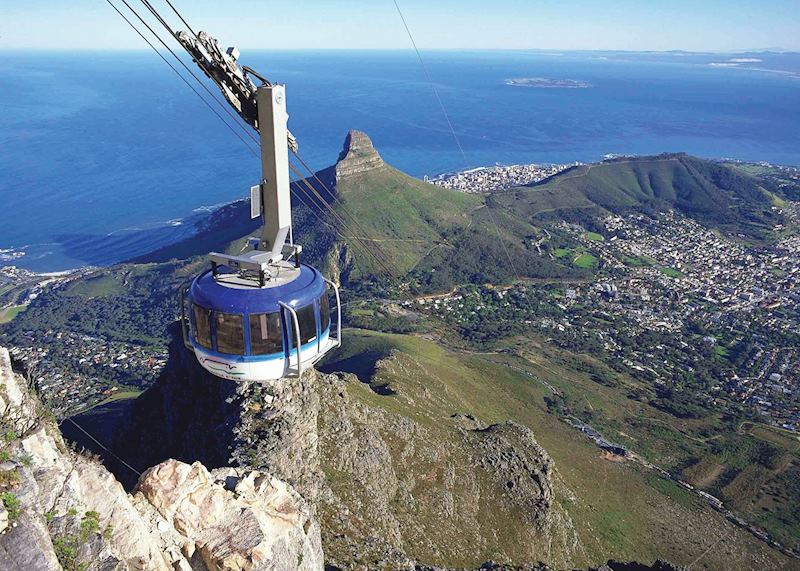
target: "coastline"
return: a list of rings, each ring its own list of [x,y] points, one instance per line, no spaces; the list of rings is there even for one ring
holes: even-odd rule
[[[122,229],[100,236],[89,236],[69,245],[73,248],[86,247],[90,249],[101,249],[104,253],[116,242],[123,247],[116,256],[110,256],[105,261],[96,257],[68,268],[56,269],[38,269],[24,262],[29,249],[39,246],[49,247],[60,245],[52,242],[14,247],[0,247],[0,272],[6,273],[11,269],[41,278],[63,278],[79,272],[89,271],[118,264],[140,262],[147,257],[191,239],[212,228],[221,212],[246,200],[240,198],[232,201],[195,207],[186,217],[175,218],[142,228]],[[439,173],[433,176],[424,175],[420,180],[460,192],[492,192],[540,181],[558,174],[563,170],[577,165],[597,163],[642,155],[627,153],[607,153],[599,160],[586,163],[576,162],[560,164],[552,163],[537,163],[484,165]],[[515,184],[509,185],[497,180],[491,182],[490,178],[505,170],[534,168],[543,170],[541,178],[528,181],[516,180]],[[800,166],[778,164],[762,160],[746,160],[723,157],[707,159],[712,161],[779,169],[800,172]],[[480,179],[480,191],[461,188],[447,181]]]

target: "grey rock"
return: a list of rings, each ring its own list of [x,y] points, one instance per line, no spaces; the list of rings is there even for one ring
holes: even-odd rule
[[[371,140],[365,133],[355,130],[351,130],[348,134],[346,138],[343,150],[340,154],[335,169],[337,181],[346,177],[350,177],[385,167],[385,163],[374,148]]]
[[[0,535],[0,569],[14,571],[62,569],[55,543],[62,541],[74,547],[77,563],[93,562],[91,568],[103,571],[263,571],[322,570],[323,564],[320,531],[311,506],[290,485],[266,473],[230,468],[216,470],[212,475],[200,462],[189,465],[171,460],[144,472],[134,496],[129,495],[111,473],[95,459],[67,449],[56,425],[48,419],[19,431],[21,437],[11,444],[12,457],[28,456],[25,463],[13,463],[20,480],[12,489],[20,504],[20,514]],[[39,404],[22,380],[11,371],[8,353],[0,347],[0,418],[29,418]]]

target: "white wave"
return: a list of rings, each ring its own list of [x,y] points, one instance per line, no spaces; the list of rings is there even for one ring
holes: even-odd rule
[[[0,261],[4,262],[16,260],[22,258],[27,254],[24,252],[13,250],[2,250],[0,253]]]
[[[201,213],[209,213],[217,210],[232,203],[229,201],[225,202],[222,202],[210,205],[204,205],[193,209],[192,212]]]

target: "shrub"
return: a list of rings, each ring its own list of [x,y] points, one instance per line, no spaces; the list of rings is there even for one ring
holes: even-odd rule
[[[65,571],[84,571],[89,568],[89,563],[82,563],[78,561],[78,555],[80,548],[92,538],[95,534],[99,533],[99,514],[95,511],[87,511],[81,519],[78,532],[64,535],[53,539],[53,544],[57,559]],[[110,536],[111,530],[110,525],[103,533],[104,538]],[[77,514],[76,510],[72,509],[67,514],[73,516]]]
[[[11,521],[18,519],[21,514],[21,509],[19,501],[15,494],[9,492],[0,493],[0,499],[8,513],[9,519]]]

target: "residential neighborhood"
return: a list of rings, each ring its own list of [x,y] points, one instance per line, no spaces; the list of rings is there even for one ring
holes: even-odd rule
[[[462,288],[445,296],[421,298],[406,305],[439,317],[477,339],[473,331],[489,332],[500,326],[506,334],[511,323],[520,323],[565,348],[602,354],[607,362],[654,387],[683,390],[690,385],[701,407],[747,406],[775,427],[800,432],[800,348],[796,342],[800,327],[800,244],[797,236],[788,237],[767,248],[746,247],[672,211],[652,218],[637,214],[605,217],[602,232],[590,232],[576,224],[563,223],[561,228],[574,236],[582,246],[569,251],[554,249],[550,254],[575,261],[592,257],[600,270],[590,282],[561,280],[548,284],[518,283],[509,288],[483,287]]]
[[[444,174],[433,178],[424,177],[426,181],[442,187],[468,193],[480,193],[501,191],[541,181],[557,174],[568,168],[582,164],[578,162],[566,165],[548,165],[530,164],[503,166],[482,167],[455,173]]]
[[[168,354],[166,347],[146,347],[67,332],[48,330],[42,336],[29,331],[24,344],[10,348],[11,357],[24,368],[41,394],[47,395],[50,407],[58,417],[69,416],[122,392],[140,392],[152,384],[166,365]],[[130,385],[134,381],[139,384]]]

